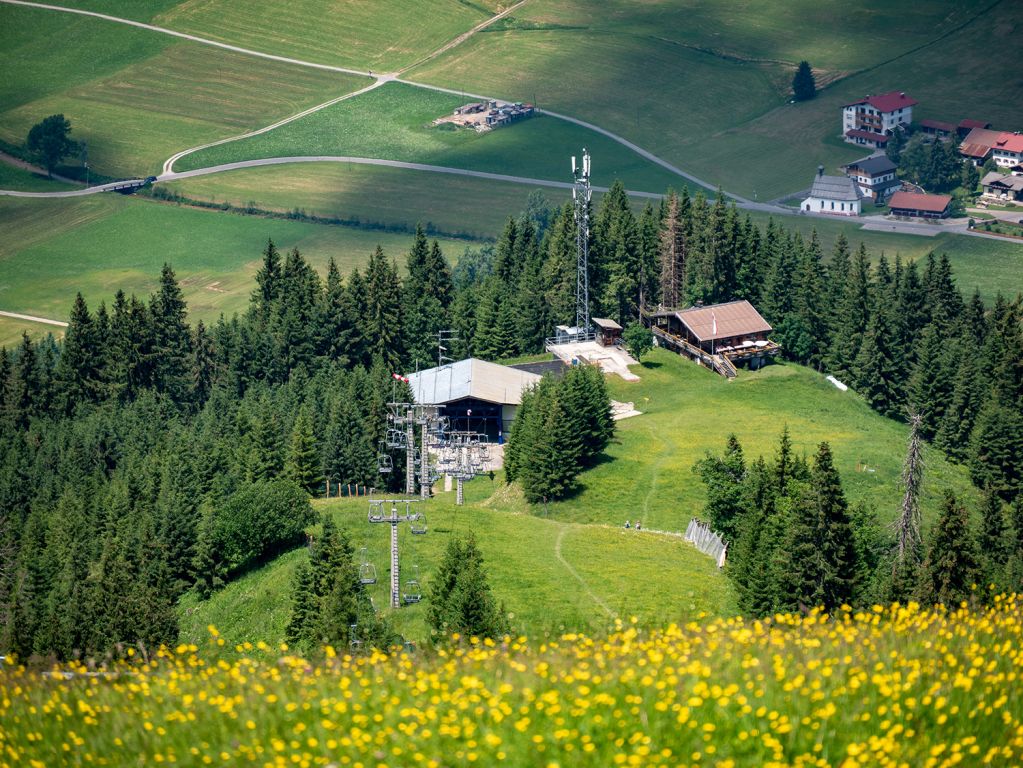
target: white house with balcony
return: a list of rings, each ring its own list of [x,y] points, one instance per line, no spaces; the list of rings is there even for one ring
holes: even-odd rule
[[[862,193],[857,183],[848,176],[824,176],[824,166],[819,166],[818,173],[813,182],[809,195],[800,205],[801,212],[843,216],[858,216],[861,211]]]
[[[893,92],[866,97],[843,107],[842,129],[843,137],[847,142],[879,149],[884,149],[892,131],[900,127],[907,127],[912,121],[912,107],[919,102],[907,96],[905,92],[893,91]]]

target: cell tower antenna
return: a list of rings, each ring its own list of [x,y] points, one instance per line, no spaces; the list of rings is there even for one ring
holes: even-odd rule
[[[576,239],[577,257],[576,314],[576,334],[589,334],[590,322],[588,266],[589,220],[591,193],[590,179],[591,167],[590,155],[584,147],[580,164],[576,164],[576,156],[572,157],[574,215],[577,233]]]

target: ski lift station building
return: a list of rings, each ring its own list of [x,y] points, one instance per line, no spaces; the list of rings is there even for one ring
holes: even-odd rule
[[[416,403],[442,405],[441,415],[448,417],[451,430],[486,433],[492,442],[507,438],[521,401],[523,391],[535,385],[542,377],[534,373],[473,358],[409,374],[408,378]]]

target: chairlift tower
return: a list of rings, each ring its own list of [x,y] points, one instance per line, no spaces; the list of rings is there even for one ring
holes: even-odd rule
[[[576,304],[576,335],[589,333],[590,323],[588,266],[589,220],[591,193],[590,177],[591,171],[591,157],[584,147],[580,164],[577,164],[577,157],[572,155],[573,193],[574,216],[576,228],[577,269]]]
[[[488,471],[490,456],[487,434],[470,431],[450,431],[445,434],[445,440],[438,449],[440,471],[456,479],[456,505],[464,505],[464,482]]]
[[[440,443],[447,425],[447,418],[440,416],[440,407],[435,405],[398,402],[392,402],[387,404],[389,409],[386,447],[406,451],[406,481],[405,494],[416,495],[416,479],[420,484],[420,496],[424,499],[429,498],[431,486],[438,476],[431,465],[429,448]],[[386,465],[383,452],[378,459],[381,469]],[[420,429],[420,446],[416,445],[416,427]]]
[[[400,564],[398,540],[398,525],[403,522],[410,523],[410,529],[413,534],[425,534],[427,530],[425,517],[421,513],[413,511],[413,506],[420,500],[414,499],[380,499],[370,501],[368,519],[370,523],[390,524],[391,528],[390,545],[391,566],[390,577],[390,604],[392,608],[399,608],[402,601],[402,595],[400,577]],[[404,512],[399,513],[399,505],[404,505]],[[385,512],[385,507],[389,507],[389,512]],[[416,586],[418,589],[418,578],[416,578]]]

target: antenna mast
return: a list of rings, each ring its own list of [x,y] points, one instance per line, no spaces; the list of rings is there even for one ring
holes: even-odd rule
[[[589,332],[590,323],[588,266],[589,220],[589,206],[591,198],[590,175],[591,168],[590,155],[584,147],[581,165],[577,165],[576,157],[572,156],[572,170],[574,182],[573,191],[574,212],[577,235],[576,239],[577,253],[576,318],[576,334],[585,334]]]

